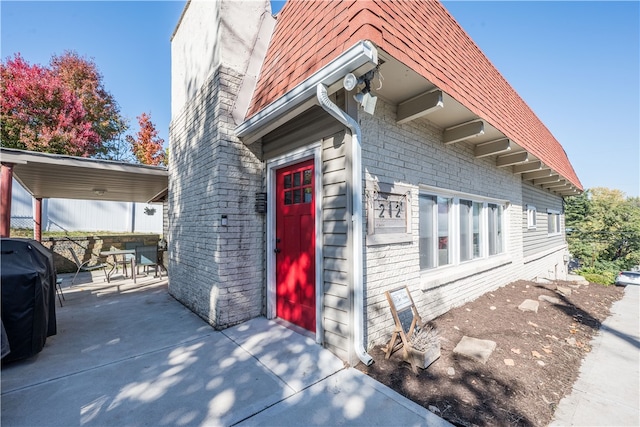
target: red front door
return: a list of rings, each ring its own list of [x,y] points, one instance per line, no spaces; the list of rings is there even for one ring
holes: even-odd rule
[[[315,332],[315,213],[314,186],[314,160],[307,161],[278,170],[276,175],[276,296],[277,316],[310,331]]]

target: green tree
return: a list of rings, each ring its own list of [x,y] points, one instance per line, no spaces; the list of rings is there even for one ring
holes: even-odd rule
[[[582,195],[566,198],[565,214],[568,237],[569,248],[573,255],[581,259],[584,265],[612,270],[621,269],[627,269],[640,263],[640,204],[637,198],[626,198],[623,192],[606,188],[593,188]]]

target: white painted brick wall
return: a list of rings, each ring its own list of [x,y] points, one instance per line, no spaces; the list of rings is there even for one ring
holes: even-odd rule
[[[263,165],[257,155],[234,136],[235,124],[231,118],[231,108],[242,77],[228,69],[220,66],[173,122],[170,131],[170,146],[169,237],[169,291],[180,301],[215,327],[224,328],[264,313],[264,250],[264,217],[254,212],[255,193],[263,191]],[[227,216],[228,226],[221,226],[222,214]],[[259,144],[254,144],[253,150],[259,151]]]
[[[408,285],[419,312],[424,319],[432,319],[452,308],[474,299],[488,291],[498,288],[523,277],[524,271],[522,248],[522,190],[520,178],[509,171],[497,168],[491,158],[475,159],[471,145],[462,143],[445,146],[442,141],[442,131],[426,120],[419,120],[403,125],[395,124],[395,108],[379,100],[375,117],[361,112],[359,118],[363,133],[363,168],[366,178],[388,183],[412,186],[413,242],[389,245],[365,247],[365,273],[367,329],[365,335],[369,346],[386,342],[394,326],[384,292],[400,286]],[[419,262],[418,232],[419,228],[418,196],[420,184],[492,198],[510,201],[505,213],[506,223],[506,250],[509,259],[506,265],[437,287],[422,290]]]

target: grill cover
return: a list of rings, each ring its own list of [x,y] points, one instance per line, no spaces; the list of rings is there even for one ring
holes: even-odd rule
[[[41,351],[45,344],[46,338],[57,333],[55,310],[55,291],[56,275],[52,253],[37,241],[28,239],[2,238],[0,242],[0,262],[2,309],[1,317],[8,341],[10,352],[2,358],[2,363],[29,357]]]

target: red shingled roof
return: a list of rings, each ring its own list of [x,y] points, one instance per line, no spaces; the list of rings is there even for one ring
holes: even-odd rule
[[[485,56],[439,1],[393,1],[385,0],[299,1],[289,0],[280,13],[248,114],[250,117],[300,83],[358,41],[368,40],[446,92],[474,113],[491,124],[580,189],[582,186],[561,145]]]

